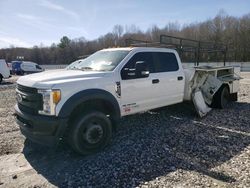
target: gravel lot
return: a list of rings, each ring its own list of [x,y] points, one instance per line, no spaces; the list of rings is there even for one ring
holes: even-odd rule
[[[241,73],[244,78],[241,82],[239,97],[239,101],[231,104],[228,110],[213,110],[205,117],[201,119],[196,116],[193,106],[188,103],[179,104],[168,108],[165,112],[167,119],[162,117],[163,113],[149,112],[128,117],[122,120],[111,145],[103,151],[95,155],[83,157],[77,155],[65,146],[55,149],[46,148],[29,142],[20,134],[18,126],[14,123],[13,108],[15,101],[15,84],[10,84],[17,78],[13,78],[10,82],[0,87],[0,187],[117,187],[250,187],[250,73]]]

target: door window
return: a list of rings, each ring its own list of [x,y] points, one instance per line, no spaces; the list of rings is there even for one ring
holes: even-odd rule
[[[154,52],[154,67],[155,73],[160,72],[168,72],[175,71],[179,70],[178,62],[174,53],[162,52]]]
[[[154,72],[153,61],[153,59],[152,52],[138,52],[132,57],[122,69],[121,74],[122,79],[125,80],[130,79],[134,79],[136,78],[135,75],[131,74],[129,77],[127,74],[127,70],[131,70],[131,72],[135,71],[135,68],[136,62],[141,61],[145,61],[143,62],[147,63],[149,70],[149,72]]]
[[[43,69],[38,65],[36,65],[37,70],[38,69]]]

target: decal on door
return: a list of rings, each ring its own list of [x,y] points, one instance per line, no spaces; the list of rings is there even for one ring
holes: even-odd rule
[[[124,112],[127,113],[131,112],[133,109],[138,107],[140,106],[135,103],[129,103],[131,104],[126,104],[122,106]]]

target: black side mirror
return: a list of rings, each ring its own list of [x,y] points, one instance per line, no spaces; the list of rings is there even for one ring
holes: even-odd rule
[[[134,69],[128,68],[124,68],[121,73],[122,79],[126,79],[124,80],[130,79],[134,79],[136,77],[135,73],[135,69],[133,68]]]
[[[149,76],[149,69],[148,64],[144,61],[138,61],[137,63],[136,61],[135,68],[135,72],[136,78],[145,78]]]

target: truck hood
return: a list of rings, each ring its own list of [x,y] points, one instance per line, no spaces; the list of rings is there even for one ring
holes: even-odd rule
[[[61,83],[66,82],[70,82],[76,80],[84,80],[103,77],[108,73],[92,71],[72,70],[60,69],[62,70],[55,70],[42,72],[24,76],[20,77],[17,81],[18,84],[26,86],[33,87],[47,88],[52,86],[52,85]]]

